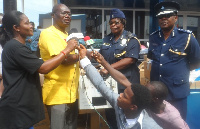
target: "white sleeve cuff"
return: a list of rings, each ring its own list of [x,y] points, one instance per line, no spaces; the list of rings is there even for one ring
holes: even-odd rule
[[[88,65],[91,64],[90,60],[86,57],[84,57],[84,58],[80,60],[80,64],[83,69]]]

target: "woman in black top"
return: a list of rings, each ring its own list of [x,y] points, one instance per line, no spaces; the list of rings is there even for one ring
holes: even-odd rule
[[[30,127],[44,119],[44,109],[42,99],[41,87],[38,73],[45,74],[56,68],[66,57],[69,53],[77,47],[77,41],[73,40],[69,41],[67,46],[60,54],[49,60],[44,62],[42,59],[38,59],[38,57],[32,53],[32,52],[25,44],[25,40],[27,36],[33,36],[33,28],[29,21],[28,17],[24,14],[18,11],[11,11],[3,16],[2,25],[0,32],[0,38],[1,43],[6,43],[4,47],[2,55],[3,75],[3,83],[5,88],[2,95],[0,102],[0,129],[25,129]]]

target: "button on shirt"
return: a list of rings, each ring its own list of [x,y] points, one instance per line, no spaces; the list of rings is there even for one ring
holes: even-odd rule
[[[189,66],[190,64],[194,64],[200,61],[200,50],[199,45],[197,41],[194,37],[191,32],[179,29],[175,27],[170,36],[169,36],[167,40],[164,39],[164,34],[160,31],[158,31],[152,34],[149,39],[150,43],[148,57],[149,58],[153,60],[151,70],[151,81],[161,81],[165,83],[169,90],[169,94],[168,99],[183,98],[189,95],[189,73],[190,71]]]

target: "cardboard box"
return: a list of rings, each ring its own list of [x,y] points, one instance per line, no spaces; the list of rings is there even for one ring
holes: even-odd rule
[[[144,55],[144,60],[138,67],[140,70],[140,84],[142,85],[146,85],[150,80],[150,76],[151,66],[151,62],[150,64],[148,57],[147,59],[147,55]]]
[[[142,62],[144,71],[144,77],[150,80],[150,77],[151,65],[150,59],[147,58],[147,55],[144,55],[144,61]]]
[[[145,78],[141,78],[140,84],[143,85],[145,85],[150,82],[150,80],[144,77]]]
[[[145,77],[144,74],[144,69],[140,69],[140,82],[142,77],[143,79]]]
[[[143,69],[144,69],[144,61],[142,62],[141,63],[138,67],[140,70]]]
[[[149,79],[150,81],[150,75],[151,67],[151,63],[146,61],[144,61],[144,74],[145,78]]]
[[[200,81],[196,81],[194,82],[190,82],[190,89],[200,89]]]

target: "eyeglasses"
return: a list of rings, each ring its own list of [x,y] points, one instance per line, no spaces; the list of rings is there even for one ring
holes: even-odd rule
[[[118,21],[113,21],[115,22],[109,22],[109,25],[114,25],[112,24],[117,25],[118,25],[122,22]]]
[[[69,12],[62,12],[60,13],[63,17],[64,16],[68,15],[70,18],[72,14]]]
[[[172,16],[177,16],[174,14],[165,14],[157,16],[158,19],[166,18],[170,18]]]

